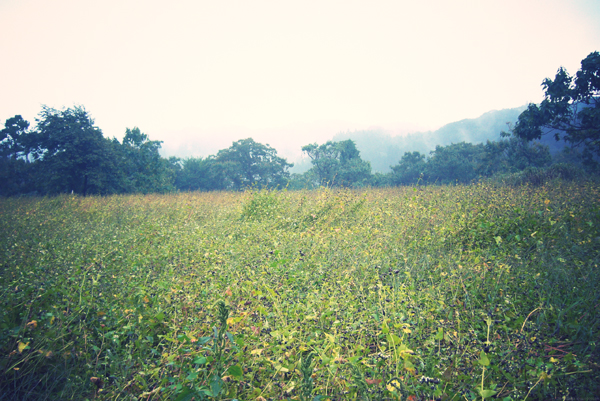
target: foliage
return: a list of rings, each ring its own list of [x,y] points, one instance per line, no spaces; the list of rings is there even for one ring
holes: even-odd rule
[[[546,184],[548,184],[555,180],[565,180],[569,181],[583,179],[587,176],[582,169],[571,164],[557,163],[545,168],[529,167],[521,171],[507,175],[495,177],[497,181],[501,181],[506,184],[515,186],[520,185],[540,186]]]
[[[32,149],[33,158],[39,161],[37,174],[38,186],[43,193],[54,194],[72,192],[84,195],[89,194],[101,194],[118,192],[119,183],[113,182],[118,170],[117,161],[110,145],[110,141],[104,138],[100,129],[94,125],[94,121],[83,107],[78,106],[62,110],[58,110],[44,106],[37,122],[37,129],[32,134],[32,143],[36,144]]]
[[[479,171],[482,176],[491,176],[495,174],[511,173],[523,170],[530,167],[541,168],[549,165],[552,160],[548,147],[538,143],[531,143],[527,141],[503,132],[504,139],[492,142],[488,141],[484,146],[484,150]]]
[[[244,219],[261,221],[259,220],[276,218],[278,213],[280,212],[280,203],[276,193],[264,189],[260,191],[253,193],[248,201],[244,204],[242,212],[242,218]]]
[[[332,139],[334,142],[352,139],[361,153],[361,159],[369,162],[374,173],[378,172],[386,174],[390,172],[390,166],[397,164],[400,156],[408,152],[418,152],[427,155],[434,150],[436,145],[445,146],[455,143],[468,142],[475,144],[499,140],[499,134],[505,127],[507,122],[514,124],[525,107],[490,111],[474,119],[465,119],[447,124],[435,131],[419,132],[393,136],[389,133],[379,129],[362,130],[341,132],[334,135]]]
[[[188,158],[181,161],[181,168],[176,172],[175,185],[176,188],[183,191],[205,191],[223,189],[224,178],[220,176],[218,166],[215,162],[214,157],[208,157],[206,158]]]
[[[371,168],[369,163],[362,160],[354,142],[351,140],[336,142],[329,141],[322,145],[314,144],[306,145],[302,147],[302,151],[306,153],[310,158],[313,166],[309,173],[317,179],[316,185],[330,186],[335,187],[358,187],[368,185],[371,174]]]
[[[390,181],[395,185],[406,185],[417,184],[423,177],[426,165],[425,155],[418,152],[405,152],[400,161],[397,165],[391,167],[392,172]]]
[[[315,189],[319,187],[318,183],[318,179],[315,174],[314,170],[311,169],[301,174],[297,173],[291,173],[288,189],[292,190],[311,189]]]
[[[157,193],[170,192],[173,188],[172,183],[173,181],[172,172],[169,165],[169,161],[162,158],[159,153],[162,141],[151,141],[146,134],[142,133],[139,128],[135,127],[132,129],[127,128],[121,145],[122,159],[119,173],[124,174],[124,180],[125,192]]]
[[[284,159],[277,156],[276,150],[267,145],[260,144],[250,138],[234,142],[230,148],[219,151],[214,160],[222,172],[225,182],[223,189],[228,189],[239,190],[252,187],[265,188],[270,188],[285,187],[289,178],[289,174],[288,169],[293,166]]]
[[[552,159],[548,147],[537,142],[532,144],[515,135],[496,141],[475,145],[463,142],[437,146],[428,157],[418,152],[406,152],[390,173],[371,173],[370,163],[363,160],[353,140],[306,145],[302,149],[311,158],[312,168],[303,174],[290,174],[288,170],[292,166],[268,145],[257,143],[250,138],[234,142],[231,147],[220,151],[214,157],[181,159],[174,157],[167,159],[160,157],[161,141],[153,141],[137,127],[127,128],[122,143],[115,139],[106,139],[86,110],[80,106],[59,111],[44,106],[34,129],[19,115],[7,120],[4,129],[0,131],[0,196],[82,194],[165,193],[175,191],[209,191],[286,188],[296,190],[317,188],[321,186],[358,188],[429,184],[469,183],[483,178],[497,176],[498,180],[506,179],[507,175],[526,170],[509,178],[512,182],[523,182],[522,178],[552,163],[571,163],[582,167],[589,173],[598,173],[600,165],[589,149],[568,148]],[[457,127],[482,125],[489,118],[482,116],[478,123],[466,121],[457,123]],[[378,138],[388,138],[383,134],[379,133]],[[497,117],[491,119],[497,126]]]
[[[377,172],[372,175],[369,181],[369,185],[373,187],[388,187],[393,185],[392,180],[391,174],[385,174]]]
[[[85,197],[66,195],[49,198],[0,198],[0,369],[0,399],[180,399],[473,399],[580,399],[599,391],[598,321],[600,233],[599,187],[591,181],[554,179],[550,184],[511,186],[492,184],[393,188],[361,190],[326,188],[316,191],[252,191]]]
[[[176,169],[172,162],[159,156],[161,141],[152,141],[137,128],[127,129],[122,145],[117,139],[111,140],[104,138],[100,129],[94,125],[94,121],[86,110],[80,106],[59,110],[44,106],[39,116],[35,130],[30,130],[28,122],[18,115],[7,120],[4,128],[0,133],[0,177],[4,178],[0,187],[0,195],[16,195],[30,193],[55,195],[60,193],[95,194],[168,192],[173,190],[173,183]]]
[[[468,183],[482,177],[489,177],[523,170],[529,167],[543,167],[550,164],[551,157],[547,148],[537,143],[531,144],[521,139],[514,137],[476,145],[464,142],[443,146],[438,145],[428,158],[418,152],[406,152],[397,165],[391,167],[393,172],[389,175],[389,181],[395,185],[435,184]]]
[[[539,139],[542,135],[553,134],[557,141],[562,139],[575,146],[582,146],[589,152],[597,157],[600,156],[600,53],[596,51],[589,54],[581,63],[581,68],[573,78],[563,67],[559,68],[554,80],[546,78],[542,84],[546,96],[539,106],[532,104],[520,115],[514,130],[515,135],[526,140]]]
[[[30,136],[30,132],[29,129],[30,123],[22,118],[19,114],[6,120],[4,129],[0,130],[0,154],[2,158],[15,159],[21,159],[26,158],[32,151],[30,148],[31,145],[29,140]]]
[[[28,157],[31,152],[29,140],[30,136],[29,126],[29,122],[23,119],[19,114],[5,121],[5,128],[0,131],[0,196],[8,196],[21,194],[33,191],[33,168]]]
[[[478,171],[482,162],[483,144],[474,145],[470,143],[462,142],[445,146],[436,146],[429,159],[426,166],[425,173],[426,178],[429,183],[449,184],[454,183],[468,183],[474,180],[478,177]]]

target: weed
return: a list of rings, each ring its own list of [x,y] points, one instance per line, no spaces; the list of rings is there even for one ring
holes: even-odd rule
[[[575,179],[540,180],[539,185],[505,186],[489,184],[360,190],[272,191],[133,196],[0,199],[0,383],[0,400],[87,399],[106,400],[141,399],[323,399],[574,399],[597,394],[599,381],[600,289],[600,190],[596,183]]]

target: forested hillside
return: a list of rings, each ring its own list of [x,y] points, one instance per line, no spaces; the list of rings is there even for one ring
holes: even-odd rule
[[[393,136],[383,130],[366,130],[338,133],[333,137],[333,141],[353,140],[360,151],[363,159],[371,163],[372,169],[376,172],[386,173],[391,171],[391,166],[397,164],[400,156],[407,152],[417,151],[423,154],[427,155],[438,146],[445,146],[455,143],[466,142],[474,144],[483,143],[487,141],[497,141],[501,139],[501,132],[507,132],[517,121],[519,115],[527,108],[523,106],[515,108],[490,111],[477,118],[471,119],[465,119],[447,124],[434,131],[422,132],[417,132],[399,136]]]
[[[152,140],[138,128],[126,128],[123,140],[106,138],[83,105],[60,110],[43,106],[34,127],[19,115],[9,118],[0,132],[0,196],[30,195],[83,194],[161,193],[179,191],[243,190],[249,188],[283,188],[352,187],[466,183],[494,177],[519,183],[525,177],[571,177],[598,173],[600,156],[600,53],[594,51],[583,60],[581,69],[573,77],[561,68],[554,79],[544,79],[545,100],[538,105],[489,112],[475,119],[467,119],[445,125],[436,131],[393,137],[382,131],[359,131],[342,133],[323,144],[313,143],[301,147],[311,165],[307,172],[291,174],[293,164],[278,155],[276,149],[248,138],[235,141],[230,147],[205,158],[161,158],[159,151],[163,142]]]

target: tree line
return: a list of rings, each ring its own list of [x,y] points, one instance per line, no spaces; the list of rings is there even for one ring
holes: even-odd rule
[[[243,190],[249,188],[313,188],[325,185],[335,187],[391,186],[397,185],[467,183],[479,178],[517,172],[529,168],[544,167],[557,162],[576,162],[589,171],[598,172],[598,160],[600,156],[600,53],[592,52],[582,62],[582,68],[572,77],[563,68],[559,69],[554,80],[548,78],[542,83],[546,99],[539,105],[531,104],[521,113],[515,126],[499,140],[478,144],[463,142],[437,147],[427,155],[417,151],[404,153],[388,174],[373,173],[369,162],[363,160],[354,142],[350,139],[303,146],[302,150],[310,159],[313,168],[302,174],[289,174],[293,165],[277,155],[277,150],[248,138],[234,142],[232,146],[206,158],[164,158],[159,155],[162,141],[153,141],[137,127],[127,128],[123,140],[105,138],[86,109],[81,106],[60,110],[43,106],[34,128],[19,115],[9,118],[0,132],[0,197],[26,194],[47,195],[66,193],[105,195],[128,193],[161,193],[179,191]],[[548,134],[571,145],[557,157],[551,157],[548,147],[532,141]]]

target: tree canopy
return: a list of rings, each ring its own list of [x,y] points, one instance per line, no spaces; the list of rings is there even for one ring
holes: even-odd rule
[[[86,110],[79,106],[62,110],[58,110],[44,106],[37,120],[37,130],[30,134],[35,144],[31,148],[33,159],[40,161],[39,178],[42,180],[39,185],[45,193],[56,193],[73,192],[81,194],[93,193],[97,194],[118,192],[118,184],[113,181],[117,170],[117,161],[110,145],[110,141],[103,137],[102,131],[94,125],[94,121]]]
[[[159,153],[161,147],[162,141],[151,141],[146,134],[142,133],[138,126],[132,129],[126,128],[126,133],[123,139],[121,148],[124,179],[127,192],[140,192],[144,193],[159,192],[165,192],[173,189],[172,183],[173,171],[171,170],[169,161],[162,158]]]
[[[599,131],[600,113],[600,55],[595,51],[582,61],[582,67],[573,78],[561,67],[554,80],[546,79],[543,84],[547,96],[540,106],[531,104],[520,116],[512,134],[503,134],[501,139],[477,144],[462,142],[439,145],[427,154],[417,151],[405,152],[396,165],[390,166],[391,172],[372,174],[370,162],[363,160],[355,142],[350,139],[302,146],[302,150],[310,159],[312,167],[304,173],[289,174],[293,165],[278,155],[276,149],[248,138],[233,142],[231,146],[205,158],[163,158],[160,153],[162,141],[152,140],[137,127],[127,128],[122,141],[106,138],[83,105],[60,110],[43,106],[34,127],[20,115],[7,119],[4,128],[0,130],[0,196],[29,195],[51,195],[69,193],[84,195],[103,195],[119,193],[162,193],[179,190],[183,191],[242,190],[249,188],[313,188],[321,186],[348,187],[431,184],[468,183],[483,177],[516,173],[529,168],[545,167],[558,163],[577,163],[589,172],[597,172],[600,147]],[[584,148],[583,159],[577,148],[567,148],[568,152],[551,153],[546,143],[529,142],[551,132],[556,138]],[[399,148],[391,147],[388,153],[399,153]]]
[[[0,131],[0,178],[6,178],[0,186],[0,195],[13,195],[33,192],[38,194],[47,195],[64,193],[91,194],[106,194],[136,192],[162,192],[173,190],[173,180],[174,172],[170,162],[162,158],[158,152],[161,146],[161,141],[152,141],[137,128],[127,129],[122,145],[118,140],[105,138],[101,130],[95,124],[89,113],[81,106],[59,110],[43,106],[36,121],[36,129],[30,130],[28,122],[18,115],[7,120],[4,129]]]
[[[277,156],[277,151],[268,145],[264,145],[256,142],[253,139],[249,138],[234,142],[231,147],[219,151],[214,160],[220,168],[224,177],[224,189],[231,189],[238,190],[251,187],[266,188],[270,188],[285,187],[289,178],[289,173],[288,169],[294,166],[284,159]]]
[[[413,152],[405,152],[398,164],[391,167],[392,171],[391,176],[391,182],[395,185],[407,185],[416,184],[423,176],[426,166],[426,156],[417,151]]]
[[[30,123],[23,119],[21,115],[16,115],[6,121],[4,129],[0,130],[0,196],[8,196],[27,193],[33,191],[33,168],[29,158],[31,142],[29,127]]]
[[[313,166],[310,172],[317,180],[317,185],[341,186],[350,187],[355,186],[368,185],[371,174],[371,168],[370,164],[360,158],[360,153],[352,140],[346,140],[337,142],[329,141],[322,145],[314,144],[304,145],[302,149],[310,158]]]
[[[527,109],[522,112],[514,129],[514,135],[527,140],[540,139],[542,135],[551,134],[558,140],[562,139],[575,146],[582,146],[584,150],[596,156],[600,156],[600,53],[596,51],[589,54],[581,63],[581,69],[572,77],[563,67],[559,68],[554,80],[547,78],[542,83],[544,90],[544,99],[539,106],[535,104],[529,104]]]

